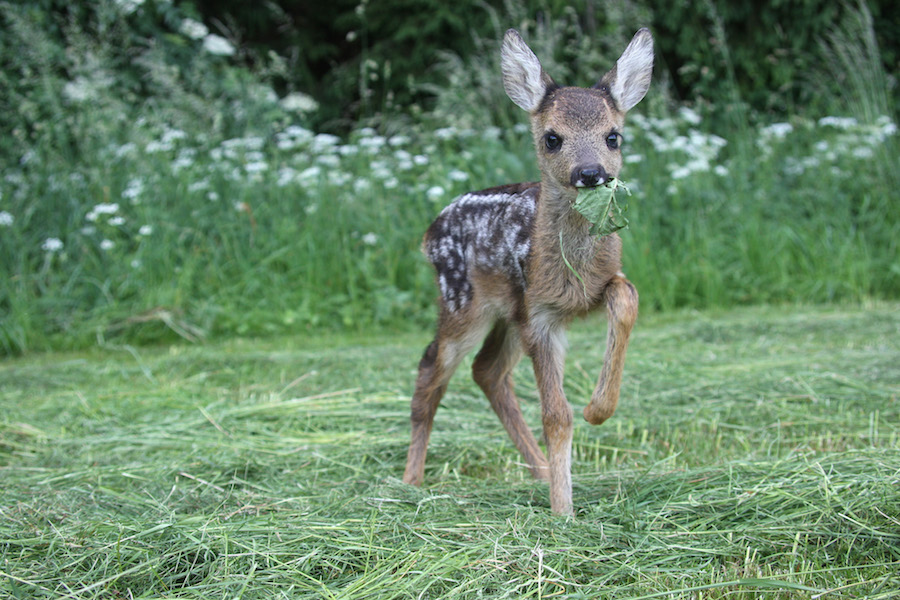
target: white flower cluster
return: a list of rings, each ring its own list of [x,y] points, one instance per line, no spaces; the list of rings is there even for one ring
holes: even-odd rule
[[[784,160],[783,171],[788,176],[799,176],[810,171],[820,171],[824,169],[837,176],[849,175],[853,170],[852,161],[872,159],[880,147],[891,137],[897,134],[897,126],[890,117],[882,116],[870,124],[864,124],[852,117],[826,116],[813,123],[801,123],[804,130],[814,130],[818,139],[810,148],[804,148],[789,138],[795,129],[788,129],[783,123],[785,133],[777,139],[791,145],[795,151]],[[763,145],[763,152],[768,153],[772,151]]]
[[[702,118],[694,110],[684,107],[678,111],[678,118],[654,118],[636,114],[629,117],[630,123],[638,135],[644,136],[658,155],[665,155],[669,161],[666,167],[672,180],[681,180],[698,173],[711,172],[722,177],[728,174],[727,167],[717,162],[720,152],[727,144],[727,140],[719,136],[701,131],[697,126],[701,124]],[[643,161],[643,155],[627,155],[627,161],[632,163]]]

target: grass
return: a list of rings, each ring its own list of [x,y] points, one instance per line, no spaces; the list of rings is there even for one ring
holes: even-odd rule
[[[37,354],[0,363],[0,480],[0,596],[15,598],[672,598],[895,598],[900,590],[900,306],[894,303],[855,308],[758,308],[644,316],[633,337],[619,412],[601,428],[577,424],[573,451],[576,516],[572,521],[550,515],[547,486],[533,481],[472,381],[456,377],[436,421],[423,489],[400,483],[408,439],[408,397],[428,331],[399,337],[251,339],[141,349],[110,345],[85,352]],[[602,355],[603,322],[590,321],[572,331],[566,386],[575,407],[582,407],[592,388]],[[527,419],[537,428],[540,413],[528,364],[522,364],[516,376]]]

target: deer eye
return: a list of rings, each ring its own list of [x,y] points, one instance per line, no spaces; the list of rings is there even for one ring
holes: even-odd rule
[[[545,144],[548,151],[553,152],[558,151],[561,146],[563,141],[561,137],[554,133],[547,133],[544,138]]]
[[[612,132],[607,136],[606,141],[608,147],[612,150],[617,150],[623,141],[623,139],[621,135],[615,132]]]

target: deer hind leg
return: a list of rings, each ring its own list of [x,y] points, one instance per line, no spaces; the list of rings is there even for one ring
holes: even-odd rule
[[[638,309],[638,293],[632,284],[620,274],[612,280],[605,292],[608,317],[607,343],[603,367],[590,403],[584,410],[584,418],[592,424],[599,425],[612,416],[617,407],[625,357],[629,336],[637,317]]]
[[[522,350],[518,330],[504,321],[498,321],[488,335],[473,364],[473,377],[490,401],[491,406],[529,467],[534,477],[544,480],[549,480],[549,465],[532,432],[524,420],[518,399],[515,395],[512,377],[512,370],[521,358]]]
[[[411,438],[403,480],[407,484],[421,485],[424,477],[424,468],[428,444],[436,412],[451,377],[467,353],[473,349],[484,336],[489,323],[471,321],[467,324],[442,318],[436,337],[427,348],[419,364],[418,376],[411,404]]]

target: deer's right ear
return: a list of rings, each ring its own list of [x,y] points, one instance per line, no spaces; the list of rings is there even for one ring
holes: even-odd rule
[[[501,50],[501,65],[505,90],[510,99],[518,106],[531,113],[537,110],[550,87],[555,85],[550,77],[543,70],[539,61],[535,55],[522,39],[517,31],[510,28],[505,34]]]

